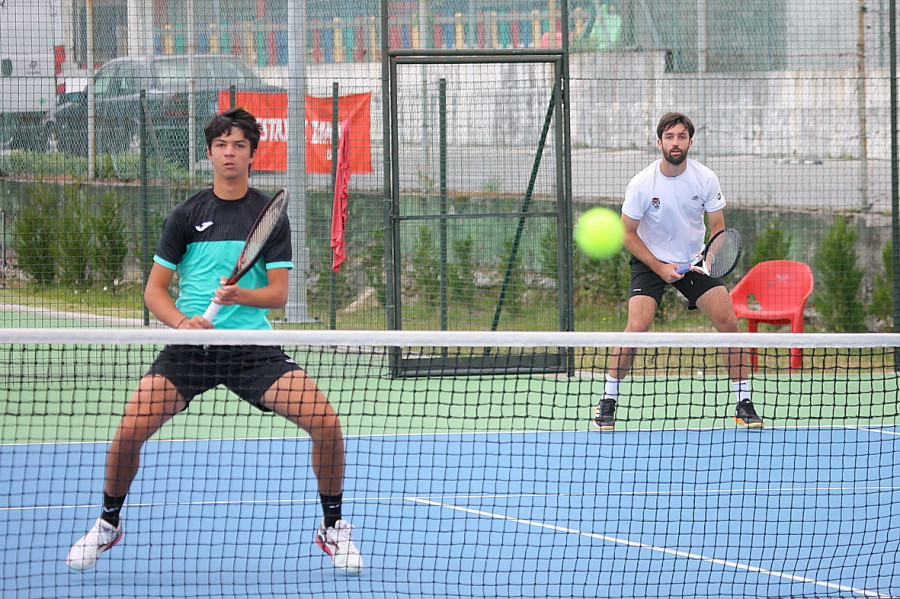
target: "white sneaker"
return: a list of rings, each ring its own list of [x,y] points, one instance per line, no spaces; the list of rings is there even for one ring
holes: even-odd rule
[[[74,570],[81,571],[92,568],[97,562],[101,554],[112,547],[121,540],[123,533],[121,523],[116,527],[99,517],[93,527],[70,548],[66,560],[68,567]]]
[[[354,544],[351,538],[352,525],[344,520],[338,520],[333,528],[324,528],[324,517],[315,535],[315,542],[324,552],[330,556],[335,567],[348,574],[359,574],[363,568],[363,560],[360,553]]]

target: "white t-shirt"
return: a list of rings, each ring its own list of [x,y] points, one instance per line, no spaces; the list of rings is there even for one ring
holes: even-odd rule
[[[706,227],[704,221],[704,213],[722,210],[726,204],[722,195],[718,178],[712,170],[692,160],[688,160],[686,171],[674,178],[663,175],[660,170],[661,158],[634,176],[626,188],[622,211],[626,216],[640,221],[637,231],[639,237],[658,260],[668,263],[688,264],[703,247],[705,241]]]

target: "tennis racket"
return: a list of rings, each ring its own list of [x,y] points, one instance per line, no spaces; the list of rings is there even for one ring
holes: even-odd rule
[[[704,274],[716,278],[724,277],[735,269],[740,257],[742,249],[742,239],[739,231],[733,228],[725,228],[717,233],[712,237],[698,256],[692,263],[678,267],[675,272],[686,274],[693,266],[697,266]]]
[[[250,270],[260,257],[278,223],[285,213],[289,200],[289,192],[285,189],[280,189],[265,205],[252,227],[230,276],[224,285],[234,285]],[[223,305],[212,301],[202,316],[208,321],[212,322]]]

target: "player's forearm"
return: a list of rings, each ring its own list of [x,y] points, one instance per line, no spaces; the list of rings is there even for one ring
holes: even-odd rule
[[[656,258],[636,233],[631,231],[626,231],[625,237],[623,242],[625,247],[632,255],[652,269],[656,270],[658,266],[664,264]]]
[[[720,231],[725,228],[724,212],[721,210],[707,213],[707,221],[709,229],[709,238],[711,238]]]
[[[676,273],[677,265],[670,264],[657,259],[638,236],[635,232],[626,232],[624,245],[634,256],[661,277],[665,282],[670,283],[682,278],[683,275]]]
[[[235,285],[221,288],[216,291],[216,296],[222,304],[236,304],[244,306],[266,309],[274,309],[284,307],[288,298],[288,290],[279,286],[270,285],[254,289],[241,288]]]
[[[149,288],[145,290],[144,297],[145,304],[150,312],[161,322],[170,327],[177,328],[186,317],[177,307],[167,291],[160,291]]]

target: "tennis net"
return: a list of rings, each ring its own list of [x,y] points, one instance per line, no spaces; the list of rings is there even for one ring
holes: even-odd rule
[[[897,335],[488,333],[351,331],[0,330],[0,529],[3,535],[0,593],[4,598],[107,597],[270,597],[327,595],[349,597],[900,597],[900,428]],[[218,357],[211,369],[235,367],[235,386],[260,374],[241,352],[219,351],[221,345],[249,347],[276,344],[308,372],[340,417],[345,454],[342,512],[365,564],[358,574],[342,572],[312,540],[322,516],[310,436],[287,419],[261,411],[220,386],[200,394],[143,445],[140,466],[120,513],[124,537],[91,568],[77,573],[66,566],[70,548],[100,516],[108,452],[132,392],[165,344]],[[613,430],[596,431],[593,410],[605,388],[609,359],[618,345],[638,348],[633,370],[620,387]],[[748,363],[754,347],[759,368],[749,370],[751,399],[766,426],[749,430],[733,422],[737,393],[723,365],[724,353]],[[468,367],[486,355],[495,367],[507,359],[516,367],[481,373]],[[521,364],[556,364],[555,370],[527,373]],[[270,398],[264,405],[283,411],[292,403]],[[791,370],[791,353],[802,352],[803,368]],[[184,407],[171,402],[163,411],[170,414]],[[193,367],[180,384],[195,383]],[[462,363],[469,375],[453,374]]]

